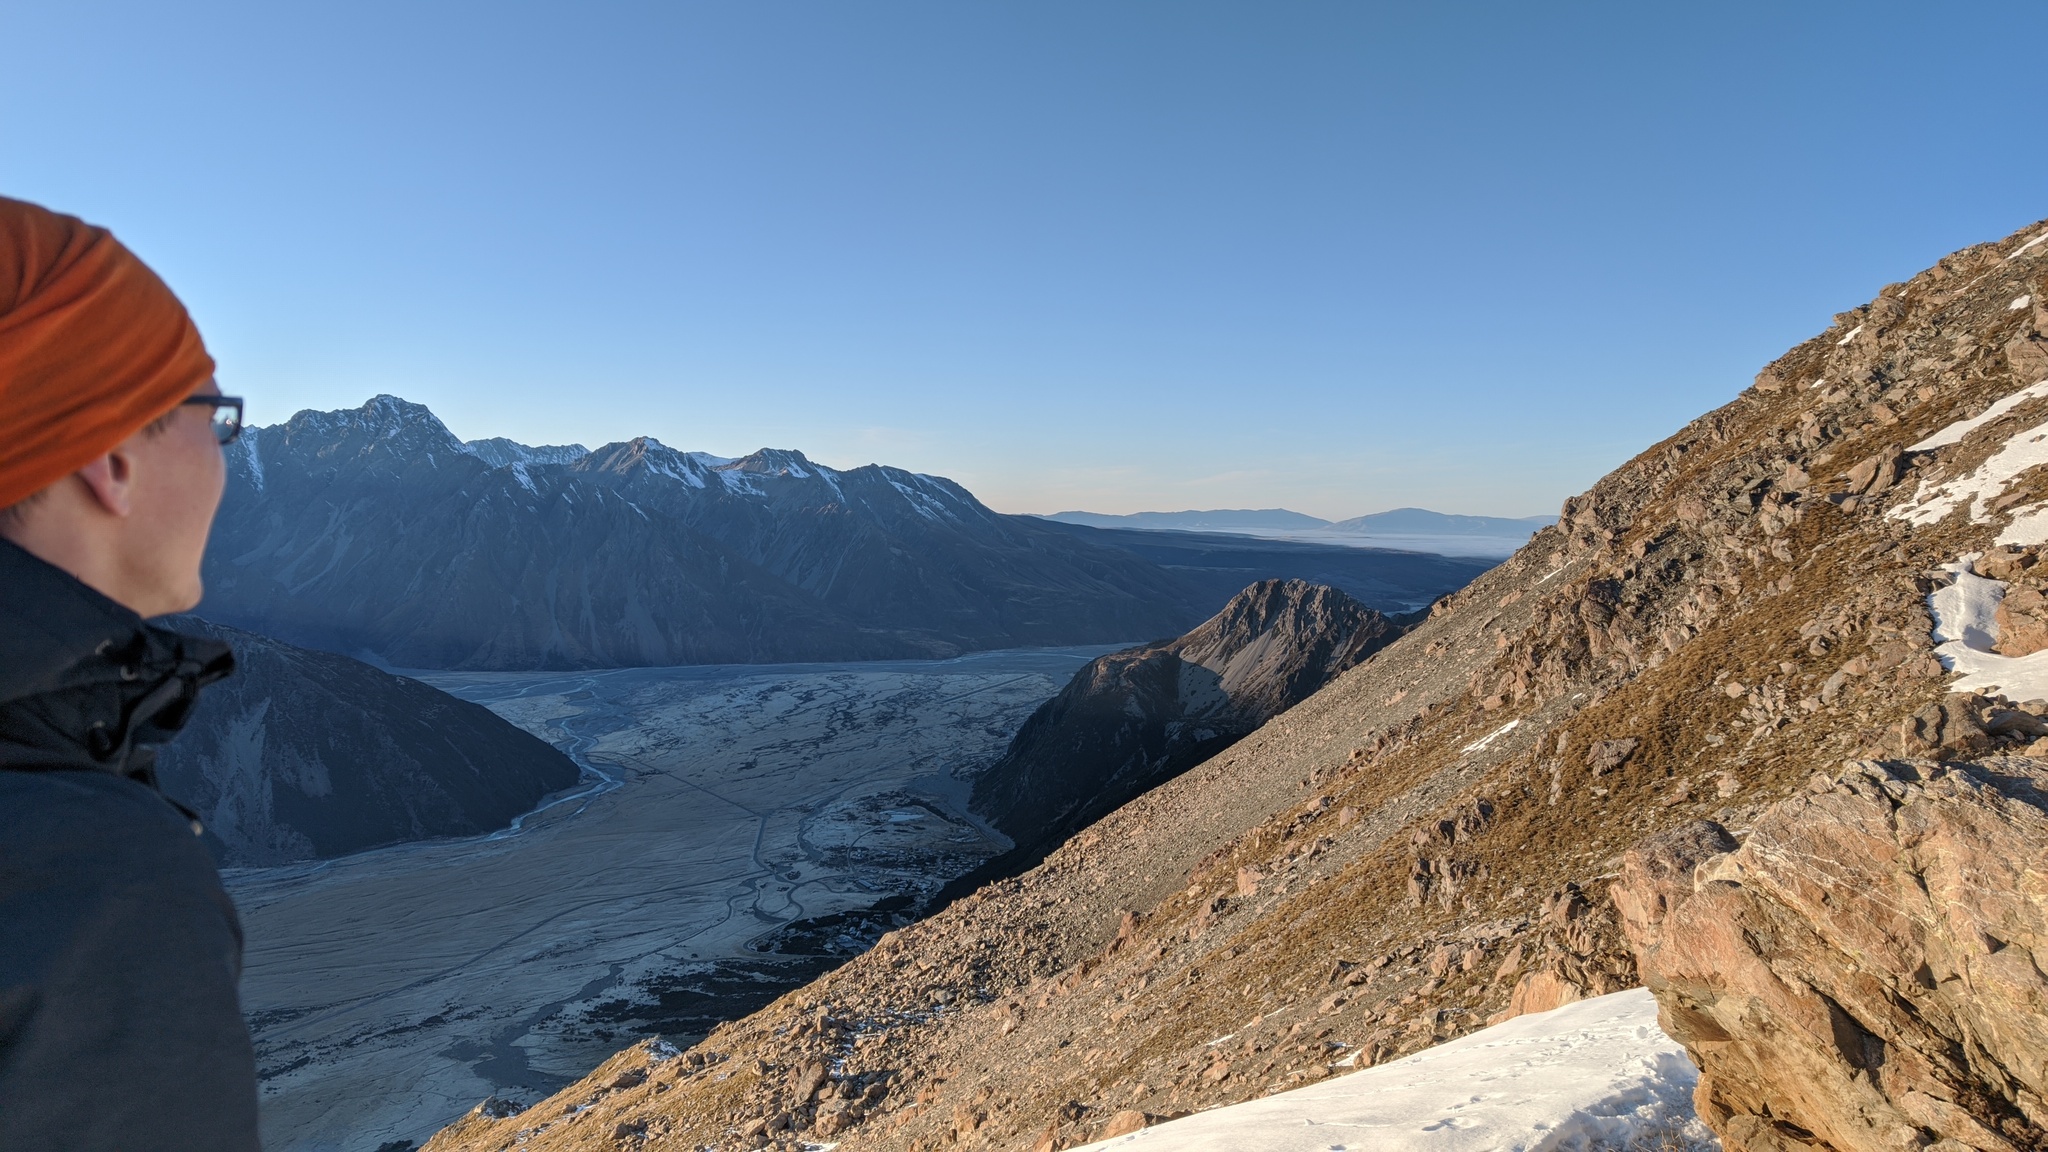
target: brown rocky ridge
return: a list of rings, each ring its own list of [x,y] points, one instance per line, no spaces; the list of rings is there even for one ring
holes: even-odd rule
[[[1014,874],[1041,860],[1046,852],[1121,804],[1219,752],[1399,637],[1400,627],[1338,589],[1297,580],[1264,580],[1237,592],[1219,613],[1176,640],[1126,649],[1094,659],[1023,724],[1003,757],[974,779],[972,809],[1017,843],[1016,849],[992,862],[975,881]]]
[[[1938,760],[2020,753],[2035,740],[2013,701],[1949,695],[1926,601],[1963,553],[1987,551],[2010,518],[2048,496],[2048,478],[2022,471],[1983,502],[1923,524],[1887,516],[1933,484],[1969,476],[2048,403],[2033,397],[1946,447],[1905,448],[2041,379],[2048,255],[2039,224],[2007,240],[1966,249],[1878,295],[1768,366],[1734,401],[1693,421],[1565,504],[1559,524],[1435,609],[1416,629],[1213,759],[1115,810],[1020,876],[995,883],[678,1055],[656,1044],[626,1049],[579,1083],[526,1108],[490,1100],[428,1145],[443,1150],[791,1147],[830,1140],[843,1149],[1059,1149],[1156,1118],[1251,1098],[1417,1050],[1511,1014],[1637,984],[1637,965],[1609,896],[1629,845],[1703,819],[1748,837],[1766,809],[1850,760]],[[1753,1103],[1707,1061],[1726,1111],[1708,1113],[1732,1148],[1760,1129],[1735,1123]],[[1986,954],[2031,948],[2016,934]]]

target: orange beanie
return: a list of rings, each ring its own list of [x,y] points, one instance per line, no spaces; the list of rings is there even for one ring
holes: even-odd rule
[[[106,230],[25,202],[0,197],[0,509],[15,504],[84,466],[178,404],[213,376],[214,364],[186,310],[165,284]]]

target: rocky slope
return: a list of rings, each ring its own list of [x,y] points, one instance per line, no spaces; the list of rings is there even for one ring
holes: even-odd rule
[[[2048,224],[1962,251],[1879,293],[1767,367],[1737,398],[1652,446],[1564,506],[1559,523],[1438,607],[1415,630],[1221,754],[1113,812],[1026,872],[883,938],[869,953],[680,1054],[646,1044],[620,1053],[580,1083],[530,1107],[492,1101],[430,1143],[434,1150],[745,1147],[825,1138],[855,1149],[1067,1148],[1125,1124],[1237,1101],[1413,1051],[1514,1013],[1634,985],[1640,977],[1608,895],[1630,844],[1699,819],[1747,836],[1762,810],[1851,759],[1975,757],[2032,744],[2010,700],[2026,700],[2034,655],[1998,652],[1998,596],[2033,567],[2021,551],[1973,572],[1965,556],[2048,534],[2048,388],[2023,393],[2048,374]],[[1936,635],[1929,593],[1970,624]]]
[[[675,451],[644,437],[586,452],[578,446],[532,448],[503,440],[458,442],[426,408],[384,395],[351,412],[301,412],[284,425],[251,429],[231,453],[229,487],[207,556],[208,613],[226,622],[290,641],[412,668],[508,669],[930,657],[991,648],[1123,642],[1181,633],[1246,584],[1336,554],[1375,602],[1420,603],[1461,585],[1485,565],[1433,557],[1309,548],[1277,567],[1265,553],[1233,563],[1181,557],[1173,571],[1092,530],[993,512],[952,481],[877,465],[837,472],[789,451],[765,450],[737,461]]]
[[[580,769],[564,754],[484,709],[412,679],[389,674],[346,657],[301,648],[192,617],[179,617],[174,626],[208,633],[228,642],[237,656],[238,673],[205,692],[182,734],[161,749],[156,767],[165,792],[199,813],[217,857],[224,865],[247,866],[331,857],[394,842],[483,833],[504,827],[551,792],[576,784]]]
[[[1018,844],[1014,858],[1035,862],[1052,847],[1134,797],[1211,757],[1394,640],[1399,632],[1386,617],[1330,587],[1274,579],[1253,585],[1236,595],[1219,614],[1176,640],[1124,650],[1093,660],[1022,726],[1003,757],[974,780],[972,808]]]

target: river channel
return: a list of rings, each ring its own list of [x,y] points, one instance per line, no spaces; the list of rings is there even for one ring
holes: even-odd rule
[[[265,1144],[273,1152],[376,1152],[410,1148],[488,1095],[531,1101],[576,1078],[621,1046],[652,1034],[685,1043],[857,952],[942,885],[1008,845],[964,810],[972,774],[994,759],[1030,712],[1103,648],[991,651],[947,661],[607,670],[575,673],[413,673],[437,687],[483,704],[567,752],[584,768],[585,779],[498,834],[400,845],[333,860],[226,874],[248,938],[243,998],[257,1046]]]

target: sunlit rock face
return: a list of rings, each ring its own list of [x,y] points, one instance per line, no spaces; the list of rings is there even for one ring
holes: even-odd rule
[[[1979,763],[1860,761],[1765,811],[1740,847],[1718,825],[1703,821],[1672,830],[1628,852],[1614,896],[1645,982],[1657,996],[1663,1028],[1685,1045],[1702,1071],[1698,1107],[1732,1152],[1820,1149],[1861,1152],[1928,1146],[1998,1150],[2042,1147],[2048,1087],[2048,986],[2035,962],[2048,942],[2048,909],[2034,869],[2048,847],[2048,770],[2037,760],[2002,756]]]
[[[576,784],[579,769],[566,755],[487,710],[410,678],[390,674],[347,657],[305,649],[189,617],[173,622],[182,631],[203,631],[229,643],[237,655],[237,674],[206,689],[184,731],[158,751],[157,770],[165,792],[198,813],[221,863],[232,866],[261,865],[333,856],[402,841],[477,834],[503,828],[549,793]]]

